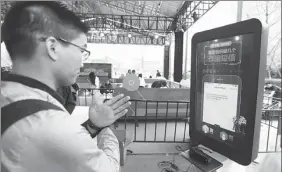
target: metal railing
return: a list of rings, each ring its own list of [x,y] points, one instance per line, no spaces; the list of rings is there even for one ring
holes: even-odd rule
[[[133,142],[143,142],[166,143],[182,143],[189,142],[189,130],[188,128],[190,103],[182,101],[164,101],[142,100],[131,100],[132,104],[131,112],[127,113],[124,117],[120,118],[115,125],[115,129],[123,129],[128,131],[133,134]]]
[[[189,119],[190,101],[167,101],[145,100],[130,100],[132,103],[128,113],[117,121],[114,125],[117,130],[126,130],[130,135],[130,140],[134,142],[159,143],[185,143],[189,142]],[[265,105],[262,112],[261,129],[259,151],[261,153],[265,153],[281,151],[281,146],[277,144],[281,138],[281,105],[280,109],[268,106],[267,110]],[[77,105],[84,106],[88,106],[91,104],[94,94],[101,91],[101,89],[87,89],[80,92]],[[112,96],[113,89],[109,89],[104,95],[105,100],[110,99]],[[272,99],[273,103],[281,102],[281,99]]]
[[[88,89],[82,88],[84,89],[79,89],[76,94],[77,96],[77,105],[80,106],[90,106],[93,101],[94,95],[97,93],[99,93],[99,95],[102,95],[105,100],[107,99],[111,99],[113,95],[114,89],[94,88],[86,88]]]
[[[264,96],[263,103],[263,110],[268,109],[281,109],[281,98],[278,98],[270,96]]]
[[[264,109],[262,113],[261,130],[260,139],[260,143],[259,152],[262,153],[267,153],[281,151],[281,109]],[[280,139],[280,146],[279,144],[278,146],[279,143],[278,143]]]

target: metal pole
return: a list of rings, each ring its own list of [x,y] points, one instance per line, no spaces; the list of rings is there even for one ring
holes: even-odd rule
[[[237,15],[237,22],[243,21],[242,20],[242,13],[243,5],[243,1],[238,1]]]
[[[189,31],[187,28],[186,32],[186,36],[184,38],[186,42],[185,46],[186,45],[187,46],[183,48],[186,49],[185,52],[185,60],[184,65],[185,63],[184,73],[184,77],[186,78],[184,78],[186,81],[187,77],[187,66],[188,56],[187,58],[188,54],[188,42],[189,44],[188,39],[188,31]],[[185,33],[184,34],[185,36]]]

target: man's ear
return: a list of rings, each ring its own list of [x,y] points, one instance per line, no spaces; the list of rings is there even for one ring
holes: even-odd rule
[[[53,37],[48,37],[46,40],[46,47],[48,54],[51,59],[55,61],[58,60],[59,56],[58,58],[58,52],[57,54],[59,46],[58,40]]]

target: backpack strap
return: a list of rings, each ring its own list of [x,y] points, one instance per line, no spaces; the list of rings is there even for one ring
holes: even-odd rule
[[[21,100],[7,105],[1,108],[1,134],[3,134],[11,125],[20,120],[23,118],[38,112],[51,109],[63,111],[63,109],[49,102],[41,100],[35,99],[28,99],[24,100]]]

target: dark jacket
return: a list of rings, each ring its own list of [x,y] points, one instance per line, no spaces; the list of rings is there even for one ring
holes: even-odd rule
[[[57,92],[63,97],[64,101],[65,99],[64,106],[69,113],[71,114],[73,111],[76,105],[76,93],[73,93],[71,89],[71,86],[67,86],[63,87],[57,90]]]

